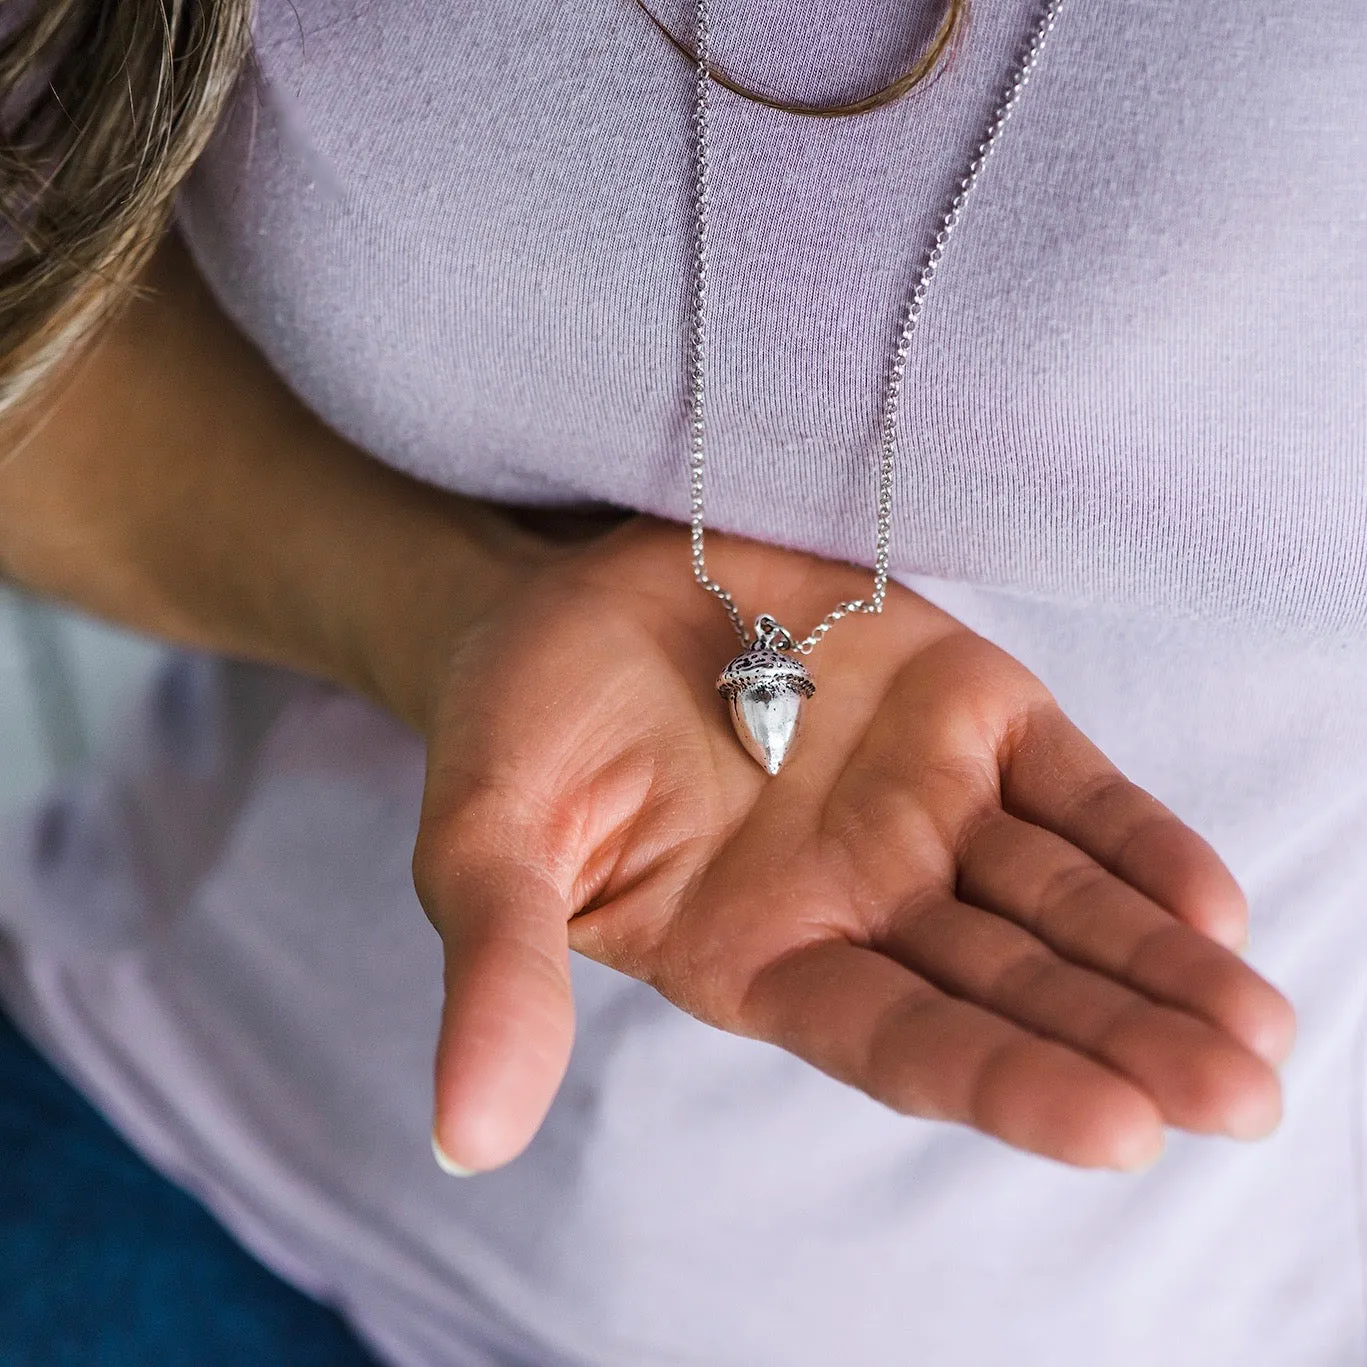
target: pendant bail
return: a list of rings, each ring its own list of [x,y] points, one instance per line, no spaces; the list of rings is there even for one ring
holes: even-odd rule
[[[795,651],[796,642],[792,635],[770,613],[761,613],[756,618],[754,631],[755,639],[750,648],[786,651]]]

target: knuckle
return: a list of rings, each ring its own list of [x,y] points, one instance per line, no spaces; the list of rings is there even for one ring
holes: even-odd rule
[[[943,1085],[905,1045],[907,1034],[945,1005],[932,988],[914,993],[891,1008],[870,1039],[857,1083],[873,1097],[900,1114],[935,1120],[961,1120],[943,1096]]]
[[[1041,918],[1051,913],[1056,916],[1071,917],[1077,914],[1087,902],[1099,893],[1104,874],[1088,862],[1076,861],[1061,861],[1044,876],[1035,900],[1036,915]]]
[[[1116,808],[1130,802],[1139,790],[1117,770],[1097,775],[1081,783],[1072,794],[1068,804],[1068,815],[1072,818],[1084,816],[1095,822],[1099,819],[1103,820]]]
[[[483,776],[463,784],[459,797],[423,814],[415,847],[415,862],[430,872],[439,874],[456,866],[526,859],[532,849],[532,834],[548,826],[548,815],[529,786],[512,780]]]
[[[469,834],[458,813],[424,820],[420,825],[413,852],[412,867],[415,888],[424,903],[436,896],[469,862]]]
[[[972,1081],[967,1098],[967,1119],[974,1127],[999,1136],[1009,1133],[1024,1053],[1031,1047],[1031,1036],[1006,1035],[992,1047],[983,1059]]]
[[[1014,955],[993,972],[988,983],[988,998],[1003,1006],[1035,1002],[1044,996],[1049,985],[1063,966],[1056,956],[1044,949],[1026,949]]]
[[[1118,865],[1130,863],[1133,856],[1156,836],[1160,839],[1166,835],[1179,835],[1187,830],[1175,816],[1158,807],[1155,801],[1154,808],[1123,822],[1107,854],[1108,860]]]
[[[1156,1013],[1161,1010],[1145,998],[1127,993],[1110,1013],[1091,1044],[1091,1048],[1108,1058],[1118,1062],[1129,1058],[1132,1052],[1136,1034],[1142,1034],[1146,1027],[1154,1023]]]
[[[1180,922],[1172,920],[1158,923],[1137,938],[1126,953],[1120,966],[1120,975],[1132,981],[1146,980],[1150,975],[1145,972],[1146,963],[1152,955],[1161,959],[1167,955],[1175,938],[1179,943],[1179,947],[1187,942],[1187,932]]]

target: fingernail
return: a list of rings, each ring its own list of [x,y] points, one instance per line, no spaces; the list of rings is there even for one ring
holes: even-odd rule
[[[467,1177],[475,1174],[476,1170],[463,1167],[449,1158],[441,1147],[434,1131],[432,1138],[432,1151],[437,1164],[443,1172],[450,1176]]]
[[[1265,1100],[1236,1109],[1226,1120],[1226,1132],[1230,1137],[1245,1141],[1256,1141],[1266,1138],[1278,1128],[1282,1117],[1280,1101],[1278,1097],[1269,1105]]]
[[[1233,935],[1227,929],[1210,935],[1217,943],[1231,952],[1241,955],[1246,953],[1248,946],[1248,930],[1246,924]]]
[[[1133,1157],[1122,1161],[1116,1165],[1117,1170],[1135,1175],[1148,1171],[1155,1166],[1165,1153],[1166,1145],[1166,1136],[1160,1131],[1156,1145],[1142,1151]]]

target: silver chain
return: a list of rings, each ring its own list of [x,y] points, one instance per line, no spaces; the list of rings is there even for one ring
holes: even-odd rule
[[[839,619],[852,613],[881,613],[887,587],[897,426],[907,355],[929,288],[969,196],[1026,87],[1064,0],[1047,0],[1025,44],[1006,89],[944,213],[901,314],[901,323],[891,358],[882,408],[881,447],[873,592],[869,598],[841,601],[805,638],[798,640],[768,617],[761,629],[775,647],[807,655]],[[690,478],[692,571],[696,582],[720,600],[746,648],[753,640],[731,594],[707,574],[704,549],[705,398],[707,349],[710,174],[710,66],[711,26],[709,0],[696,0],[696,94],[695,98],[694,265],[689,365],[691,424]]]

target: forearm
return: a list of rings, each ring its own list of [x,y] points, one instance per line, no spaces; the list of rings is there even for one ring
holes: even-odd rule
[[[493,509],[410,480],[351,447],[304,408],[218,310],[178,245],[167,242],[147,279],[153,294],[135,305],[37,408],[0,426],[0,569],[23,586],[173,642],[289,666],[362,692],[421,730],[425,723],[426,691],[442,652],[537,560],[544,544]]]

